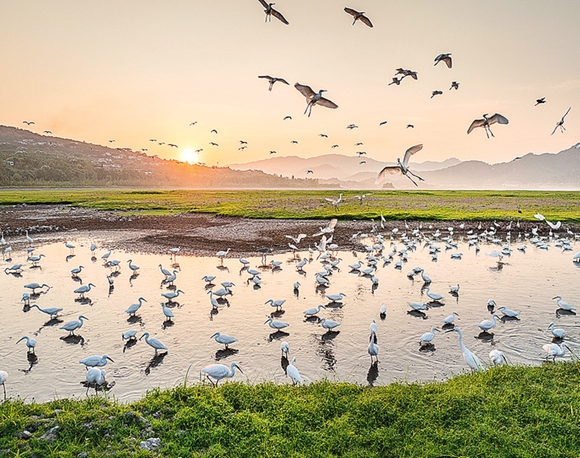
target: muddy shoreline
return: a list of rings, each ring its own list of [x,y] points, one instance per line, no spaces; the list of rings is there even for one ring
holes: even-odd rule
[[[320,235],[313,237],[328,221],[319,220],[255,219],[218,216],[210,214],[193,213],[158,216],[146,215],[128,216],[120,212],[78,208],[65,205],[17,205],[0,208],[0,226],[7,243],[15,246],[25,243],[25,231],[40,241],[71,240],[83,237],[107,243],[109,248],[152,253],[167,253],[170,248],[179,247],[183,254],[208,256],[222,250],[231,249],[230,256],[251,256],[266,251],[277,253],[290,250],[287,243],[293,243],[286,235],[308,234],[297,246],[304,250],[320,241]],[[351,236],[356,233],[370,233],[374,231],[387,235],[409,233],[420,224],[423,232],[431,233],[439,229],[444,236],[449,234],[448,228],[453,227],[455,234],[465,234],[469,231],[481,232],[492,227],[500,234],[505,233],[510,227],[510,221],[495,222],[491,221],[438,221],[424,222],[387,221],[382,229],[380,221],[362,220],[340,220],[335,228],[333,242],[339,245],[341,250],[364,250],[360,240]],[[531,232],[532,227],[538,227],[538,235],[549,235],[550,227],[539,221],[521,221],[518,228],[513,221],[511,225],[512,234]],[[564,235],[567,228],[578,233],[579,227],[565,226],[558,231]]]

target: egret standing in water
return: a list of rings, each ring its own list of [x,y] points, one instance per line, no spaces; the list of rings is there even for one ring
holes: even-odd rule
[[[155,356],[157,356],[159,350],[165,350],[167,351],[168,349],[161,341],[156,338],[152,337],[150,339],[149,334],[150,336],[149,332],[144,332],[144,333],[140,338],[139,340],[145,338],[147,344],[154,348],[155,352]]]
[[[508,364],[508,362],[504,352],[503,352],[499,350],[495,349],[491,351],[490,351],[489,355],[490,359],[494,365],[497,365]]]
[[[336,327],[340,326],[341,323],[329,319],[323,318],[320,320],[320,324],[323,328],[327,329],[327,332],[333,332]]]
[[[461,328],[455,327],[452,331],[458,332],[459,336],[458,338],[461,350],[462,350],[465,362],[474,370],[482,370],[484,369],[483,365],[477,356],[472,352],[466,348],[463,342]]]
[[[289,326],[289,324],[281,321],[276,321],[271,318],[272,317],[267,317],[269,318],[263,323],[265,324],[267,323],[271,328],[276,330],[279,331]]]
[[[297,368],[296,368],[294,364],[296,360],[296,356],[295,358],[294,356],[291,362],[287,367],[286,370],[286,374],[291,378],[293,385],[295,385],[299,383],[302,383],[302,379]]]
[[[243,371],[236,362],[232,362],[229,368],[222,364],[213,364],[202,369],[202,370],[206,375],[206,377],[214,387],[217,387],[219,381],[226,377],[230,378],[234,376],[236,367],[242,374]],[[215,382],[212,380],[214,378]]]
[[[489,320],[485,320],[481,322],[476,324],[481,330],[482,331],[488,333],[491,329],[496,327],[497,321],[496,323],[496,318],[499,319],[498,315],[494,313],[492,316],[493,320],[493,321]]]
[[[74,331],[82,327],[82,326],[84,322],[83,320],[88,320],[88,318],[82,315],[78,316],[78,321],[76,320],[71,321],[60,327],[59,329],[63,329],[67,331],[68,331],[70,336],[74,336]]]
[[[543,348],[547,355],[546,359],[552,357],[553,362],[555,362],[555,358],[564,356],[567,348],[572,354],[574,354],[573,350],[569,346],[567,343],[564,342],[559,345],[555,343],[547,344],[543,345]]]
[[[92,368],[87,371],[86,375],[87,389],[86,394],[88,394],[88,391],[91,385],[94,384],[95,394],[97,390],[97,387],[106,384],[105,376],[107,372],[103,369]]]
[[[563,339],[563,338],[565,334],[565,330],[563,329],[555,329],[555,325],[552,321],[548,327],[550,330],[553,336],[558,339]]]
[[[313,105],[318,105],[329,108],[334,109],[338,108],[338,105],[331,101],[323,97],[322,98],[322,93],[327,91],[323,89],[319,90],[318,92],[314,92],[309,86],[295,83],[294,87],[306,98],[307,102],[307,106],[304,112],[305,115],[308,111],[308,117],[310,117]]]
[[[78,288],[74,290],[74,293],[78,293],[80,295],[79,298],[81,299],[85,299],[85,294],[89,292],[91,289],[91,287],[95,287],[95,285],[91,283],[86,284],[88,285],[83,285]]]
[[[368,348],[367,346],[367,351],[370,356],[371,360],[371,364],[373,361],[373,357],[378,363],[378,359],[379,347],[376,342],[377,342],[377,337],[376,335],[373,331],[370,336],[369,343]]]
[[[229,350],[229,345],[234,343],[238,341],[238,339],[228,335],[220,333],[221,332],[216,332],[209,338],[214,338],[216,342],[220,343],[225,345],[225,350]]]
[[[6,392],[5,383],[8,377],[8,373],[5,371],[0,371],[0,385],[4,386],[3,387],[4,393],[4,400],[6,400]]]
[[[427,346],[425,345],[431,344],[435,336],[435,331],[440,332],[439,328],[432,327],[430,332],[424,333],[420,338],[420,342],[421,346]]]
[[[28,347],[28,351],[30,354],[30,352],[34,353],[35,351],[36,340],[27,336],[22,336],[16,343],[17,345],[21,340],[26,340],[26,346]]]
[[[30,306],[31,310],[32,308],[36,308],[40,311],[49,315],[50,319],[55,319],[59,312],[60,312],[64,309],[63,308],[53,307],[44,308],[40,308],[37,304],[34,304]]]
[[[574,307],[568,303],[562,300],[562,296],[556,296],[551,299],[556,299],[557,304],[561,310],[570,311],[575,311],[577,307]]]
[[[139,309],[142,306],[142,302],[147,302],[143,297],[139,297],[138,299],[138,303],[132,304],[129,307],[125,312],[131,316],[135,316],[135,314]]]
[[[402,163],[400,159],[401,158],[397,158],[398,165],[384,167],[379,173],[374,183],[377,184],[384,178],[389,174],[401,174],[409,179],[414,185],[418,187],[418,184],[408,175],[411,175],[421,181],[424,181],[424,179],[410,171],[408,166],[410,157],[419,151],[423,148],[423,144],[418,144],[407,149],[404,156]]]
[[[109,361],[114,362],[107,354],[103,354],[102,356],[97,355],[93,355],[83,359],[79,361],[80,364],[84,364],[87,368],[89,367],[93,367],[97,366],[101,367],[106,365],[108,360]]]

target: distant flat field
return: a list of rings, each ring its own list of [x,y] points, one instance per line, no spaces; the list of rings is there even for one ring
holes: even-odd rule
[[[341,219],[359,219],[380,218],[381,212],[386,219],[396,220],[534,220],[535,213],[541,213],[549,220],[559,220],[563,222],[580,222],[580,192],[554,191],[380,191],[366,192],[344,191],[340,202],[336,206],[326,199],[337,200],[340,193],[336,191],[254,190],[227,191],[173,190],[157,190],[44,189],[40,190],[0,190],[0,205],[31,204],[61,204],[104,210],[112,210],[143,214],[208,213],[219,215],[258,218],[323,219],[334,217]]]

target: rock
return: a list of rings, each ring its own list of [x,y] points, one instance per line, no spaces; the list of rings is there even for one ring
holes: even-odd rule
[[[160,447],[161,446],[161,442],[160,438],[149,438],[144,441],[141,441],[140,444],[141,448],[142,448],[149,451],[153,451]]]
[[[88,454],[87,452],[81,452],[77,454],[77,457],[80,458],[87,458]]]
[[[46,440],[51,442],[55,440],[57,435],[60,428],[61,427],[57,425],[50,429],[44,434],[39,438],[42,440]]]
[[[32,435],[32,433],[27,430],[25,430],[20,433],[17,434],[17,437],[21,439],[29,439]]]

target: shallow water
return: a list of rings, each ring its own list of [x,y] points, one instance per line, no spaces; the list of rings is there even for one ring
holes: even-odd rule
[[[397,256],[390,265],[377,264],[378,287],[373,291],[370,279],[349,271],[348,265],[365,259],[365,253],[339,252],[341,270],[333,270],[326,293],[346,293],[342,306],[324,308],[319,315],[342,323],[335,333],[326,333],[316,319],[304,320],[303,310],[328,302],[315,287],[314,273],[323,270],[320,260],[311,260],[299,275],[291,253],[267,257],[284,263],[280,269],[261,268],[262,285],[258,290],[245,281],[250,277],[236,257],[225,258],[222,269],[217,258],[178,256],[179,270],[175,285],[184,292],[173,309],[174,323],[166,323],[162,310],[163,294],[169,291],[158,266],[171,267],[169,256],[114,251],[110,258],[121,261],[120,273],[115,277],[114,289],[109,291],[107,276],[112,271],[100,260],[107,246],[100,246],[91,261],[90,240],[77,239],[74,257],[62,243],[36,244],[35,254],[44,254],[39,268],[31,268],[24,247],[14,250],[11,262],[3,262],[2,268],[21,262],[25,266],[21,276],[0,274],[0,302],[3,314],[0,336],[0,369],[10,372],[6,386],[8,395],[43,402],[51,399],[85,395],[85,368],[78,361],[90,355],[107,353],[114,361],[104,366],[113,396],[123,401],[135,400],[154,387],[168,388],[187,381],[200,381],[200,369],[218,361],[224,365],[236,360],[245,372],[234,376],[238,381],[290,383],[281,366],[280,342],[287,341],[305,383],[322,379],[381,385],[397,381],[419,381],[442,380],[467,369],[458,342],[458,333],[437,333],[432,349],[420,350],[419,337],[433,326],[441,327],[441,319],[457,311],[456,325],[463,330],[465,345],[487,364],[491,348],[503,350],[512,363],[536,365],[544,360],[542,345],[551,342],[552,336],[547,326],[551,322],[566,330],[566,341],[580,352],[580,327],[577,315],[556,313],[555,295],[578,307],[580,268],[572,260],[572,251],[563,252],[551,242],[548,251],[529,244],[525,254],[515,249],[522,243],[512,243],[513,255],[504,258],[503,269],[497,269],[497,258],[484,255],[501,247],[481,242],[479,254],[460,241],[457,250],[446,250],[442,242],[438,262],[432,262],[427,249],[418,244],[400,271],[394,268]],[[406,274],[419,265],[432,280],[431,291],[445,295],[445,305],[431,307],[424,316],[409,313],[408,302],[427,302],[420,276],[411,281]],[[480,335],[475,323],[491,318],[486,302],[492,297],[498,305],[522,312],[518,320],[500,320],[491,335]],[[57,321],[34,309],[24,308],[21,299],[25,283],[47,283],[52,288],[31,301],[42,307],[63,307]],[[214,291],[222,281],[234,281],[233,296],[213,314],[205,282],[201,278],[205,275],[216,275]],[[130,328],[148,332],[168,346],[168,354],[154,359],[154,350],[142,340],[127,347],[120,334]],[[264,321],[275,309],[264,303],[269,299],[287,299],[278,318],[290,324],[285,333],[275,333]],[[367,350],[372,319],[378,323],[379,365],[372,365]],[[82,283],[95,283],[84,302],[73,291],[81,285],[71,277],[70,270],[83,264]],[[82,314],[89,318],[72,339],[65,339],[67,332],[58,328]],[[209,337],[218,331],[239,338],[229,351]],[[24,342],[16,343],[24,334],[37,339],[36,360],[28,357]],[[147,300],[132,320],[124,311],[141,296]],[[140,275],[131,279],[127,259],[140,267]],[[461,284],[458,298],[448,293],[449,285]],[[387,307],[387,317],[382,321],[378,313],[382,303]],[[449,258],[452,252],[463,252],[461,261]],[[260,258],[249,258],[253,269],[262,262]],[[298,296],[294,294],[292,284],[301,282]],[[394,240],[399,249],[404,245]]]

